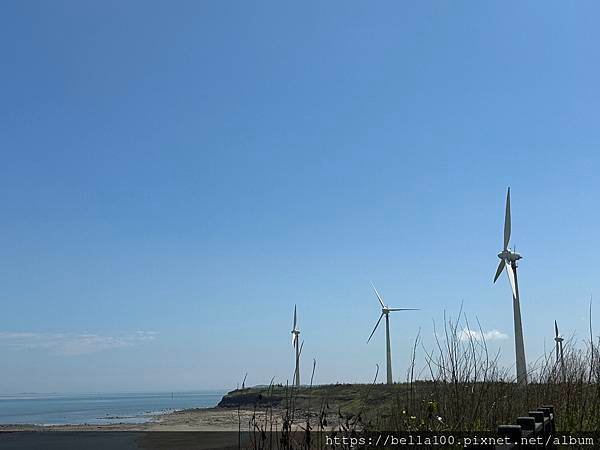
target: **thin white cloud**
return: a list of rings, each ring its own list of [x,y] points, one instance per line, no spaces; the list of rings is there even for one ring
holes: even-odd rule
[[[77,355],[88,354],[106,350],[127,347],[131,347],[140,344],[140,343],[155,340],[157,332],[139,331],[134,333],[112,336],[94,334],[58,333],[10,332],[4,332],[0,331],[0,347],[5,347],[23,350],[32,349],[38,349],[47,350],[49,353],[67,355]]]
[[[478,341],[486,340],[485,341],[503,340],[508,338],[507,334],[501,332],[496,329],[494,329],[487,331],[472,330],[466,327],[459,332],[459,339],[462,341],[466,341],[472,339]]]

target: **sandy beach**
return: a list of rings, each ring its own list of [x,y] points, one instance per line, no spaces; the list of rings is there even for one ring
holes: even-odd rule
[[[151,422],[139,424],[81,425],[57,425],[49,426],[27,425],[0,425],[0,446],[7,450],[29,450],[33,449],[64,450],[86,448],[90,450],[100,449],[123,450],[144,449],[149,450],[168,449],[173,450],[182,449],[221,449],[238,448],[239,430],[247,432],[253,416],[259,421],[265,421],[265,412],[216,407],[201,409],[188,409],[154,417]],[[274,409],[273,415],[280,424],[280,412]]]
[[[42,431],[49,432],[78,432],[105,431],[109,432],[122,431],[136,432],[157,431],[171,432],[178,431],[199,431],[203,432],[218,431],[238,432],[241,426],[242,431],[247,431],[249,422],[255,413],[257,420],[264,420],[264,411],[256,412],[249,410],[240,410],[239,414],[237,409],[214,407],[216,408],[202,408],[181,410],[167,414],[154,416],[150,422],[139,424],[129,424],[123,423],[100,425],[53,425],[49,426],[27,425],[0,425],[0,432],[38,432]],[[274,416],[279,417],[279,412],[274,409]]]

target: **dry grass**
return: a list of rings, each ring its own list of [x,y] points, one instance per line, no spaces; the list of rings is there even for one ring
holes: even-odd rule
[[[238,404],[253,402],[254,408],[266,410],[266,414],[260,414],[261,421],[252,420],[247,424],[240,424],[240,430],[255,433],[259,443],[261,436],[268,437],[268,432],[276,431],[284,437],[278,443],[289,441],[293,432],[303,433],[304,445],[311,440],[311,432],[336,430],[343,434],[368,431],[447,431],[458,432],[494,431],[499,425],[514,423],[515,419],[542,405],[553,405],[555,409],[557,431],[573,433],[600,430],[600,341],[591,338],[578,349],[573,339],[564,341],[564,364],[558,364],[553,351],[546,353],[529,368],[527,385],[517,385],[510,371],[499,366],[497,354],[490,354],[482,332],[466,336],[460,331],[466,328],[471,329],[464,314],[461,321],[444,320],[444,325],[437,335],[434,349],[425,349],[418,335],[413,346],[412,363],[405,382],[390,386],[378,383],[378,367],[372,384],[312,386],[298,388],[271,384],[268,388],[231,392],[228,397]],[[415,377],[414,361],[418,351],[424,351],[426,365]]]

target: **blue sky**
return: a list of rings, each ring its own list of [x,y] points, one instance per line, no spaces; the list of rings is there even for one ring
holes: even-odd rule
[[[0,227],[0,392],[61,391],[175,390],[234,387],[247,370],[249,384],[292,379],[290,334],[293,305],[298,304],[304,349],[303,377],[307,380],[311,358],[317,358],[316,382],[367,381],[385,357],[383,329],[365,344],[380,311],[368,284],[372,279],[390,305],[423,309],[391,317],[395,379],[404,379],[410,347],[420,327],[425,346],[432,345],[433,321],[441,327],[444,311],[456,315],[460,306],[485,329],[509,336],[494,341],[506,366],[513,362],[511,297],[507,279],[491,285],[501,244],[505,189],[510,184],[513,195],[513,242],[525,257],[519,269],[527,359],[535,359],[551,341],[555,318],[564,334],[585,338],[589,297],[598,291],[600,163],[598,17],[600,6],[594,2],[382,2],[134,2],[13,2],[3,2],[0,18],[0,201],[3,211]]]

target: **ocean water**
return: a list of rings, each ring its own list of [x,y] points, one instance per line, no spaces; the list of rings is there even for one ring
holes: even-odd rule
[[[95,394],[32,394],[0,395],[0,424],[35,424],[39,425],[84,424],[137,423],[143,423],[151,420],[153,415],[163,414],[177,410],[192,408],[201,408],[214,407],[219,401],[226,391],[198,391],[196,392]]]

